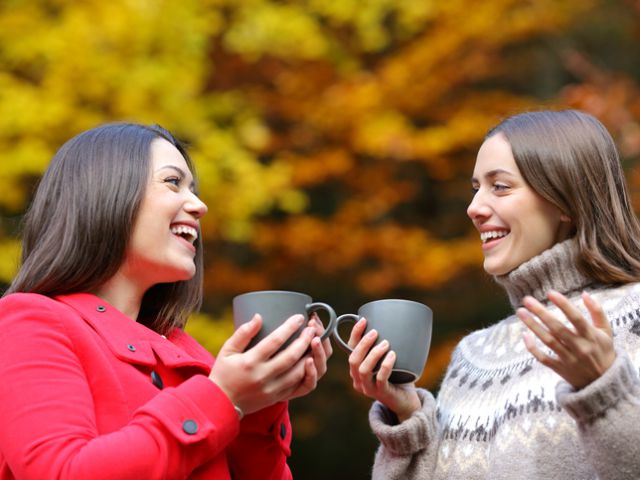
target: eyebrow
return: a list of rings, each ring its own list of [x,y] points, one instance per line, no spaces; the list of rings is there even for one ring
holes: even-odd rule
[[[156,168],[156,172],[160,171],[164,169],[171,169],[177,172],[182,178],[186,178],[187,176],[186,172],[181,168],[177,166],[168,164],[170,165],[164,165],[157,169]],[[195,188],[195,180],[192,179],[192,180],[190,184],[190,188],[194,190]]]
[[[515,176],[513,173],[507,170],[498,168],[499,169],[494,169],[487,172],[484,176],[485,178],[490,179],[494,178],[500,174],[505,174],[512,177]],[[472,183],[477,182],[479,181],[476,177],[472,177],[471,180]]]

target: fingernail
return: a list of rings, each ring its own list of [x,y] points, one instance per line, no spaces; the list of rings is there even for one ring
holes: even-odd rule
[[[372,337],[376,335],[377,333],[378,332],[374,329],[368,332],[366,336],[368,337]]]
[[[300,314],[301,315],[296,315],[296,322],[299,326],[300,325],[304,322],[304,316]]]
[[[388,346],[389,344],[390,343],[386,340],[382,340],[384,341],[380,342],[379,346],[380,348],[384,348]]]

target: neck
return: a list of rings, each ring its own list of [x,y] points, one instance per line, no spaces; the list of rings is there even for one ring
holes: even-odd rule
[[[595,284],[594,280],[582,274],[577,268],[578,256],[578,247],[576,239],[572,238],[555,245],[551,248],[534,257],[507,274],[493,277],[506,290],[511,304],[514,309],[522,305],[522,300],[527,294],[542,302],[547,302],[547,293],[552,289],[569,296]]]
[[[146,290],[137,283],[132,281],[119,270],[115,275],[94,291],[92,293],[106,301],[132,320],[137,321],[138,316],[142,302],[142,298]]]

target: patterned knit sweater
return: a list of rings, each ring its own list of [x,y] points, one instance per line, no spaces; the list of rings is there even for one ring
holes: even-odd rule
[[[378,401],[373,404],[369,416],[371,427],[381,442],[373,469],[373,479],[467,480],[536,479],[583,480],[640,479],[640,381],[638,377],[640,362],[640,284],[636,283],[616,287],[597,285],[575,269],[576,243],[567,239],[497,280],[505,288],[515,309],[527,293],[544,302],[546,292],[552,287],[568,296],[589,318],[580,296],[581,290],[587,290],[603,307],[613,327],[617,357],[613,365],[597,380],[577,392],[554,372],[536,361],[525,348],[522,337],[525,326],[513,315],[490,327],[473,333],[462,340],[454,352],[436,401],[428,391],[418,389],[423,407],[402,423],[396,424],[394,415]]]

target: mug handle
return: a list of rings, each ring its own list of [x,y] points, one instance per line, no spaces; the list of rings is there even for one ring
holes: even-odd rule
[[[335,327],[333,333],[333,337],[337,342],[340,347],[344,350],[349,353],[353,352],[353,350],[340,336],[338,330],[339,325],[347,321],[351,321],[355,324],[360,318],[360,316],[355,314],[343,314],[337,318]]]
[[[305,308],[308,314],[312,313],[318,310],[325,310],[329,315],[329,322],[323,333],[320,338],[323,340],[329,336],[334,330],[336,326],[336,314],[333,308],[329,305],[325,303],[319,302],[315,302],[306,305]]]

